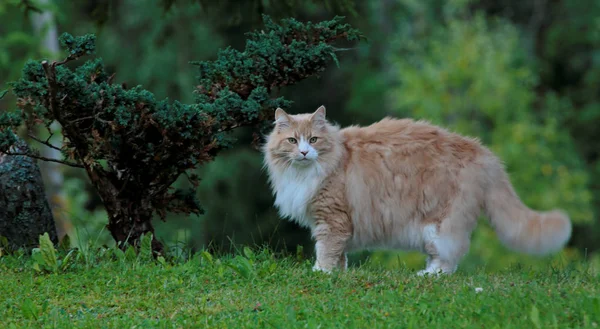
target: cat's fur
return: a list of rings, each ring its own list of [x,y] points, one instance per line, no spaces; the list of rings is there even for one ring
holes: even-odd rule
[[[347,267],[346,253],[351,250],[381,248],[420,250],[428,255],[427,267],[418,273],[453,273],[463,255],[468,251],[471,233],[475,227],[480,211],[484,210],[502,242],[512,250],[540,255],[559,251],[571,236],[571,222],[563,211],[536,212],[524,205],[514,191],[501,162],[493,153],[474,139],[467,138],[422,121],[386,118],[367,127],[352,126],[342,129],[328,122],[325,116],[325,109],[322,105],[315,113],[290,115],[277,108],[275,115],[275,127],[264,146],[265,164],[280,214],[310,229],[316,242],[316,261],[314,269],[328,272],[336,268],[343,269]]]

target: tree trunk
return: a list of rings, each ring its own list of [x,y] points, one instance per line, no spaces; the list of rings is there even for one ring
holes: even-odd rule
[[[113,177],[113,181],[108,177],[109,173],[95,169],[86,164],[86,169],[93,185],[96,189],[103,202],[108,215],[108,223],[107,228],[118,245],[121,249],[125,250],[129,244],[138,247],[142,234],[146,235],[152,232],[152,249],[155,256],[160,254],[164,255],[164,248],[162,244],[156,237],[152,222],[152,218],[153,210],[150,196],[148,191],[127,191],[126,193],[115,187],[116,183],[121,183],[117,185],[123,186],[124,183]]]
[[[112,236],[122,249],[125,249],[128,244],[138,247],[141,236],[151,233],[153,237],[152,242],[152,249],[155,256],[160,254],[164,255],[164,249],[162,243],[157,240],[152,223],[152,210],[141,210],[147,208],[140,205],[133,204],[128,207],[118,207],[107,206],[107,212],[109,216],[109,222],[107,227]]]
[[[0,154],[0,235],[6,237],[9,243],[9,247],[13,249],[23,248],[29,250],[39,244],[39,236],[47,232],[54,243],[58,242],[56,229],[53,216],[44,191],[44,186],[38,165],[35,160],[26,156],[13,156]],[[28,145],[20,139],[13,148],[20,152],[28,152]]]

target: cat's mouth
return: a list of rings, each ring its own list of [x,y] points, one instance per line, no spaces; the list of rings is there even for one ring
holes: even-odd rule
[[[309,158],[305,157],[301,158],[299,158],[295,159],[295,162],[298,163],[303,164],[303,165],[311,162],[313,161]]]

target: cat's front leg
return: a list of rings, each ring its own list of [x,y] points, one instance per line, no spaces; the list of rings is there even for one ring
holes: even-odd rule
[[[332,272],[334,269],[345,270],[347,267],[347,260],[345,251],[350,237],[350,233],[344,226],[333,228],[326,226],[324,227],[319,227],[315,230],[316,246],[315,244],[316,254],[316,261],[313,267],[313,271],[322,271],[328,273]]]

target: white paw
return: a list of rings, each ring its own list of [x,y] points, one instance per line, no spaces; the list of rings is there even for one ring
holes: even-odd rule
[[[426,268],[426,269],[418,271],[417,274],[418,276],[422,276],[429,275],[434,276],[432,275],[438,276],[443,273],[442,269],[436,268]]]
[[[312,269],[314,271],[318,271],[326,273],[331,273],[331,270],[326,269],[321,267],[321,266],[317,265],[319,264],[317,263],[316,262]]]

